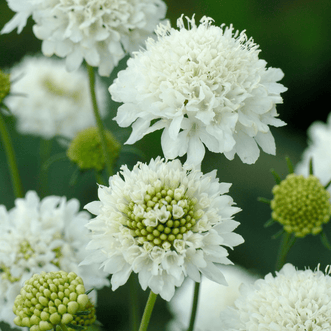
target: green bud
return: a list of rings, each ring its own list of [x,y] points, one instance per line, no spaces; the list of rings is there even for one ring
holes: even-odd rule
[[[71,142],[67,151],[67,155],[69,159],[77,164],[79,168],[83,170],[90,169],[94,169],[100,171],[104,169],[105,165],[105,158],[102,149],[101,141],[97,127],[92,127],[79,132],[76,136]],[[112,158],[111,162],[114,163],[117,158],[118,157],[121,145],[116,139],[110,131],[106,130],[105,135],[106,140],[108,149]]]

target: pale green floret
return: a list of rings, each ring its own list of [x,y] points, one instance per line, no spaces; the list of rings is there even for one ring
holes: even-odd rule
[[[289,233],[293,233],[297,237],[304,237],[308,234],[316,235],[322,231],[322,225],[329,222],[331,215],[330,194],[323,186],[317,177],[311,175],[307,178],[301,175],[289,174],[281,183],[273,188],[274,199],[271,202],[272,214],[272,218],[280,223],[284,226],[284,230]]]
[[[83,280],[73,272],[69,273],[63,271],[34,274],[30,279],[26,281],[18,296],[16,297],[13,308],[13,312],[18,316],[14,320],[15,324],[22,327],[28,327],[33,331],[45,331],[54,329],[57,325],[66,325],[77,319],[75,315],[81,313],[89,314],[91,312],[85,308],[89,303],[89,310],[91,305],[85,291]]]
[[[105,167],[105,158],[102,149],[101,141],[99,133],[97,127],[91,127],[78,133],[74,139],[71,142],[67,151],[67,155],[70,160],[76,163],[80,169],[85,170],[90,169],[94,169],[97,171],[102,171]],[[118,158],[121,146],[119,142],[116,139],[110,131],[106,130],[105,132],[105,136],[107,143],[107,147],[110,152],[109,154],[112,158],[111,162],[115,163],[116,159]]]
[[[10,74],[7,74],[0,70],[0,103],[2,102],[5,97],[9,94],[10,90]]]
[[[131,232],[132,236],[136,238],[139,245],[143,245],[148,243],[153,246],[159,246],[166,250],[172,249],[175,239],[182,239],[184,234],[193,228],[204,213],[202,209],[196,208],[197,198],[190,198],[186,196],[185,191],[179,188],[175,189],[171,189],[168,187],[157,186],[149,188],[144,197],[143,202],[139,204],[132,201],[128,204],[128,208],[124,211],[127,215],[127,220],[125,225]],[[151,217],[148,219],[144,218],[143,215],[150,212]],[[155,211],[159,211],[156,219],[155,215]]]

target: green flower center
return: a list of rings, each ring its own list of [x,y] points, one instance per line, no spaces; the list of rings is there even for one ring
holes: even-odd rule
[[[274,199],[271,201],[272,215],[273,219],[284,225],[284,230],[289,233],[293,233],[298,237],[303,237],[310,233],[315,235],[322,231],[322,224],[329,222],[331,214],[330,195],[325,189],[317,177],[311,175],[306,178],[301,175],[290,174],[278,185],[273,188]]]
[[[98,131],[96,127],[91,127],[78,133],[75,138],[71,142],[67,151],[67,155],[69,159],[77,164],[79,168],[83,170],[90,169],[94,169],[97,171],[101,171],[105,166],[105,158],[102,149],[101,140]],[[116,139],[110,131],[105,131],[105,136],[107,144],[107,147],[112,157],[112,162],[115,163],[120,151],[121,145]]]
[[[203,213],[202,209],[196,210],[196,206],[197,200],[188,198],[185,194],[184,190],[180,188],[175,189],[171,189],[167,187],[150,188],[145,194],[143,203],[135,203],[131,201],[126,212],[128,219],[125,226],[130,229],[133,237],[137,239],[138,244],[142,245],[147,242],[154,246],[160,246],[167,250],[173,248],[173,244],[176,239],[182,239],[184,234],[191,230]]]

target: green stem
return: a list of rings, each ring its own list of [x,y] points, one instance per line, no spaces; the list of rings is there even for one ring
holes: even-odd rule
[[[157,294],[156,294],[151,291],[150,292],[147,303],[146,304],[143,316],[140,324],[139,331],[145,331],[147,330],[150,319],[154,306],[157,296]]]
[[[296,240],[296,238],[289,233],[285,232],[284,232],[281,239],[281,242],[277,259],[276,266],[276,271],[278,271],[282,268],[286,261],[287,256],[290,249],[292,247]]]
[[[198,301],[199,297],[200,283],[196,282],[194,288],[194,293],[192,305],[190,323],[187,331],[193,331],[196,317],[197,313]]]
[[[107,143],[105,133],[104,126],[101,118],[100,113],[97,102],[95,90],[95,78],[94,71],[93,67],[92,67],[87,64],[87,68],[88,72],[89,80],[90,91],[93,109],[94,115],[99,133],[101,141],[102,149],[105,157],[106,163],[106,168],[109,176],[113,175],[112,159],[110,155],[109,156],[109,151],[107,147]]]
[[[23,197],[23,190],[21,181],[18,169],[15,153],[13,147],[12,141],[8,132],[5,121],[3,117],[3,115],[0,110],[0,134],[3,142],[4,148],[6,155],[9,169],[11,177],[14,193],[17,199]]]
[[[130,300],[131,320],[131,327],[132,331],[137,331],[139,326],[138,316],[139,314],[138,309],[137,288],[135,278],[134,279],[135,274],[134,275],[133,273],[129,279],[129,284],[130,296],[129,294]]]
[[[47,195],[48,180],[47,175],[47,168],[45,167],[44,166],[49,159],[51,154],[52,145],[52,141],[50,140],[41,139],[40,144],[40,170],[39,175],[40,197],[43,197]]]

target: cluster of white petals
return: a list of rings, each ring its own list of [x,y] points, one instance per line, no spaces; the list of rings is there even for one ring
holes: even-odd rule
[[[128,52],[138,49],[139,45],[152,33],[156,26],[165,15],[166,11],[166,4],[161,0],[22,0],[7,0],[9,6],[16,14],[2,29],[1,33],[8,33],[17,28],[19,33],[27,23],[27,19],[31,14],[35,23],[33,30],[36,37],[42,40],[42,51],[44,55],[49,56],[55,54],[60,57],[65,57],[67,69],[71,71],[76,70],[84,60],[90,65],[99,68],[99,75],[108,76],[113,69],[124,56]]]
[[[302,160],[296,167],[296,173],[301,174],[307,176],[309,172],[309,163],[311,158],[313,159],[313,163],[314,175],[319,178],[322,184],[326,185],[331,179],[331,113],[330,113],[327,120],[327,124],[319,121],[315,122],[309,127],[308,132],[308,146],[304,152],[302,156]],[[330,187],[329,190],[331,192]]]
[[[241,295],[235,302],[235,308],[229,308],[221,313],[222,323],[221,321],[219,330],[236,331],[242,330],[245,331],[281,331],[285,330],[294,331],[326,331],[331,329],[331,278],[329,273],[330,269],[326,268],[326,273],[321,272],[318,267],[315,271],[308,269],[303,271],[297,270],[292,264],[286,264],[280,272],[276,272],[276,276],[269,274],[263,279],[257,280],[254,285],[243,285],[240,289]]]
[[[193,19],[186,18],[190,27],[186,28],[182,17],[176,22],[179,30],[160,24],[156,30],[157,40],[150,38],[146,41],[146,49],[135,53],[127,62],[127,68],[119,73],[117,78],[109,89],[113,100],[124,103],[119,108],[115,119],[122,128],[132,124],[132,133],[126,143],[133,144],[147,134],[156,130],[163,129],[161,141],[163,152],[166,158],[170,159],[187,154],[187,163],[198,165],[205,155],[205,148],[216,153],[223,153],[229,159],[233,159],[236,152],[243,162],[250,164],[255,162],[259,156],[258,144],[266,153],[275,154],[275,142],[268,126],[284,126],[284,122],[277,118],[276,105],[283,102],[280,93],[287,90],[282,84],[276,83],[283,78],[283,72],[279,69],[266,67],[266,61],[259,59],[258,45],[243,32],[235,31],[233,27],[213,26],[211,18],[203,17],[198,27]]]
[[[50,196],[40,200],[35,191],[29,191],[24,198],[16,199],[14,208],[8,211],[0,204],[0,320],[6,322],[15,327],[13,321],[15,316],[12,310],[15,298],[19,294],[22,284],[35,273],[63,270],[68,272],[72,271],[83,278],[87,290],[91,288],[100,288],[109,284],[105,274],[95,264],[85,268],[78,265],[86,257],[87,253],[85,248],[90,238],[88,231],[85,226],[90,217],[86,211],[79,211],[79,202],[75,198],[68,201],[64,197]]]
[[[201,274],[214,281],[226,285],[223,274],[213,263],[231,264],[225,246],[231,248],[243,242],[243,238],[232,231],[240,224],[232,219],[232,215],[241,210],[233,205],[233,199],[223,193],[227,193],[231,184],[219,183],[215,170],[205,175],[195,169],[191,171],[184,169],[179,160],[165,161],[159,157],[151,160],[149,164],[137,163],[131,172],[126,166],[122,166],[121,171],[109,179],[109,187],[100,186],[98,191],[99,201],[90,202],[84,207],[97,217],[89,222],[87,226],[92,232],[92,240],[86,248],[92,251],[82,264],[99,262],[104,270],[112,275],[111,282],[113,290],[126,283],[131,273],[137,273],[140,284],[144,290],[148,287],[155,293],[168,301],[174,296],[175,286],[180,286],[187,276],[200,283]]]
[[[68,139],[72,139],[79,131],[95,125],[95,121],[93,113],[89,89],[87,71],[80,69],[73,73],[66,72],[64,61],[43,57],[34,57],[26,56],[22,62],[12,68],[11,73],[11,77],[15,82],[12,86],[11,91],[13,95],[9,95],[6,99],[6,103],[10,110],[16,117],[18,131],[23,134],[30,134],[43,137],[45,139],[50,139],[56,136],[62,136]],[[107,91],[99,79],[96,83],[96,91],[97,97],[100,102],[100,110],[103,118],[106,114],[106,109]]]
[[[221,321],[220,316],[221,312],[229,306],[233,305],[235,301],[239,296],[239,287],[243,284],[253,284],[258,277],[240,266],[219,266],[228,283],[228,286],[223,286],[212,281],[207,278],[203,277],[200,287],[198,308],[194,330],[197,331],[219,331]],[[167,324],[167,331],[179,331],[186,330],[188,326],[191,313],[191,303],[193,300],[193,294],[194,282],[188,278],[181,287],[177,290],[175,295],[169,304],[170,311],[173,315],[173,319]]]

